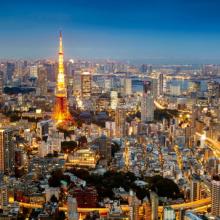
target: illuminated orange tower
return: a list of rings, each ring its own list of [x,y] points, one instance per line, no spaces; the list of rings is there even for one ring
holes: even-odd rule
[[[59,48],[59,56],[58,71],[56,87],[55,94],[56,98],[53,115],[53,118],[58,124],[64,122],[73,121],[73,119],[69,111],[68,104],[67,96],[67,92],[65,82],[64,66],[63,59],[63,51],[62,38],[62,34],[60,31]]]

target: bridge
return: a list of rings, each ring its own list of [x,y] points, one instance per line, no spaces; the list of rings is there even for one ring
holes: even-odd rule
[[[201,207],[205,207],[210,205],[211,203],[211,197],[207,198],[191,202],[178,204],[171,205],[172,208],[177,211],[181,209],[186,209],[184,210],[191,209],[198,209]],[[100,215],[105,215],[109,212],[109,208],[78,208],[78,212],[82,214],[88,213],[91,212],[96,211],[100,213]],[[43,208],[43,205],[40,204],[30,203],[19,202],[19,206],[21,207],[33,209],[36,208]],[[122,211],[127,212],[129,211],[129,206],[127,205],[121,205],[121,207]],[[163,210],[163,206],[159,206],[157,211],[161,213]],[[59,207],[59,210],[63,211],[67,211],[67,207]]]

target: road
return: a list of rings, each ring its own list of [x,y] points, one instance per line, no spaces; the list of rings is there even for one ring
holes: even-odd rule
[[[220,157],[220,144],[219,142],[205,136],[203,136],[205,135],[198,132],[196,132],[196,135],[200,137],[203,137],[205,141],[206,142],[208,147],[212,150],[213,150],[214,153],[216,157]]]

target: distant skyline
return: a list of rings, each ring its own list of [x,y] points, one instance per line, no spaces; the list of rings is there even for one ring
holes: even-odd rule
[[[123,0],[36,0],[32,1],[22,0],[20,1],[13,0],[9,1],[2,1],[0,5],[1,10],[0,17],[0,58],[23,58],[27,59],[50,58],[57,58],[59,30],[62,30],[63,34],[65,58],[81,58],[137,60],[149,63],[220,63],[220,1],[216,0]]]

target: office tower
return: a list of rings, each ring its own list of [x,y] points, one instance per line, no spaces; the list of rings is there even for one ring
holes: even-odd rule
[[[36,65],[32,65],[34,66],[30,66],[30,77],[34,77],[37,78],[38,76],[38,66]]]
[[[151,207],[152,212],[151,215],[151,220],[158,220],[158,207],[159,201],[158,196],[155,192],[151,191],[150,193]]]
[[[81,75],[81,94],[83,99],[89,99],[91,97],[92,81],[91,73],[89,72],[83,72]]]
[[[47,72],[45,68],[42,67],[38,69],[37,76],[37,90],[39,95],[42,96],[47,96],[47,91],[48,89],[47,84],[48,86],[47,79]]]
[[[6,79],[7,81],[11,81],[15,71],[15,64],[13,63],[8,62],[6,66]]]
[[[17,61],[15,64],[15,69],[13,77],[16,78],[16,77],[19,78],[23,77],[25,74],[24,68],[24,64],[23,61]]]
[[[149,81],[145,81],[144,83],[144,87],[142,99],[141,104],[141,120],[143,123],[153,121],[154,119],[154,99],[152,89],[152,83]]]
[[[159,82],[158,82],[157,78],[152,78],[150,79],[151,83],[151,94],[152,94],[154,99],[155,99],[158,97],[159,91],[159,87],[158,89],[159,85],[158,86]]]
[[[173,208],[169,207],[165,207],[163,211],[163,220],[176,220],[176,216],[175,211]]]
[[[70,196],[69,196],[67,200],[67,214],[68,220],[78,220],[78,219],[79,215],[78,217],[77,207],[77,203],[76,199]]]
[[[4,86],[4,81],[3,80],[4,74],[1,70],[0,73],[0,102],[1,102],[3,98]]]
[[[124,94],[127,95],[131,95],[132,93],[132,82],[131,78],[124,78]]]
[[[130,153],[131,155],[130,148],[130,143],[126,138],[125,142],[124,157],[124,161],[126,170],[129,170],[130,166]]]
[[[117,108],[118,102],[118,92],[116,91],[111,91],[110,94],[111,101],[110,105],[111,109],[115,110]]]
[[[220,176],[215,176],[217,177],[214,177],[211,183],[211,212],[213,216],[220,216]]]
[[[201,180],[199,176],[195,174],[194,175],[193,173],[192,178],[190,182],[190,197],[191,201],[193,201],[200,200],[201,198]]]
[[[159,73],[158,78],[158,95],[161,96],[163,95],[164,91],[163,90],[164,78],[162,73]]]
[[[120,107],[119,106],[116,110],[115,115],[115,131],[116,137],[120,138],[126,135],[126,110],[124,108]]]
[[[58,71],[56,87],[55,95],[56,97],[55,105],[53,115],[53,119],[57,122],[59,123],[64,122],[73,121],[72,117],[69,111],[68,105],[67,94],[65,79],[64,69],[63,58],[63,48],[62,39],[62,35],[60,32],[59,58]]]
[[[14,130],[7,128],[9,129],[1,129],[0,132],[0,172],[7,173],[13,172],[14,170],[14,159],[15,161],[14,153],[14,149],[15,147],[13,138],[13,134]]]
[[[47,74],[47,78],[48,82],[56,82],[56,74],[57,66],[53,63],[45,63],[44,66],[45,70],[46,68]]]
[[[77,98],[81,98],[81,86],[82,88],[81,83],[81,71],[80,69],[76,69],[75,71],[74,69],[73,78],[73,96]]]

